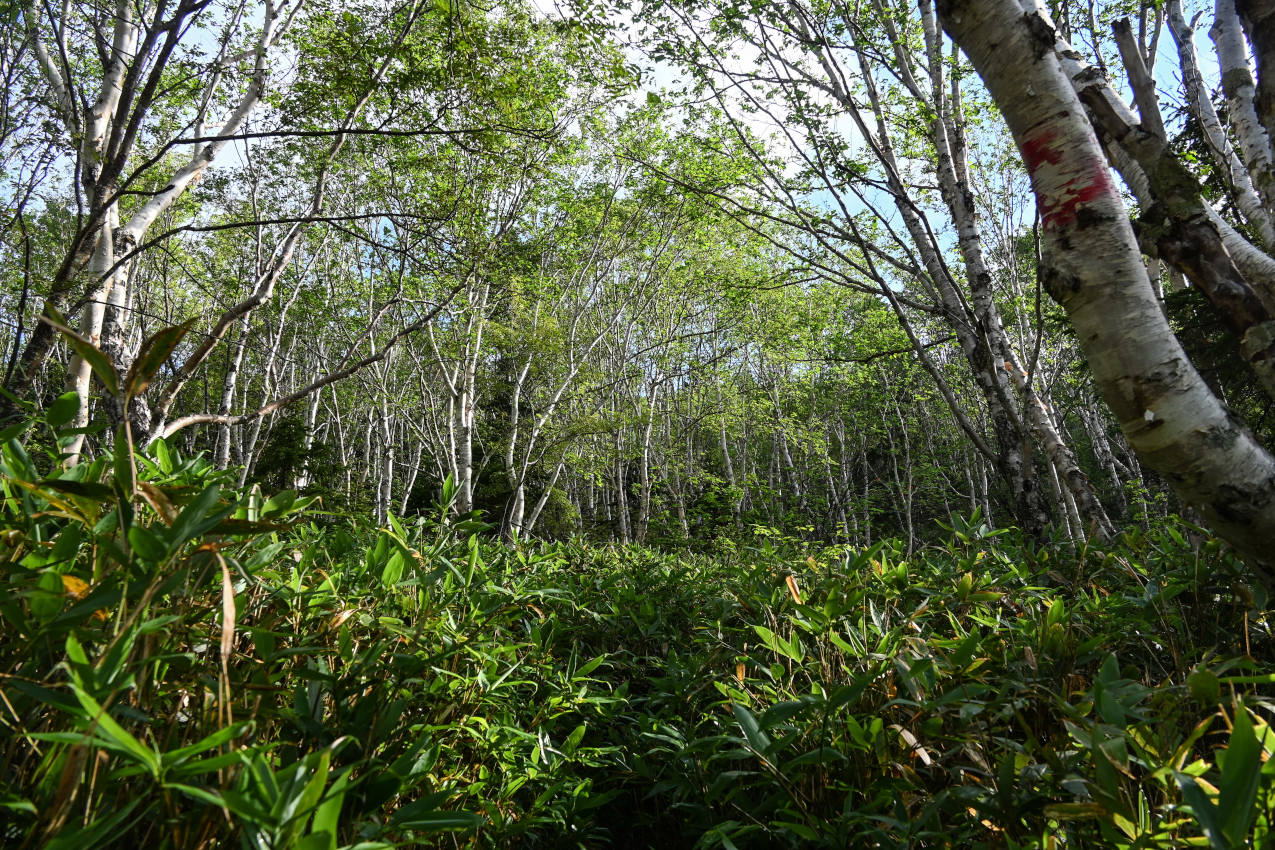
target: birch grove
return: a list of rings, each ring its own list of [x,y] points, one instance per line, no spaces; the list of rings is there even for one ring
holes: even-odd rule
[[[16,421],[75,393],[64,461],[105,455],[120,440],[203,455],[240,483],[290,487],[320,496],[333,514],[367,512],[381,522],[430,511],[445,490],[452,517],[482,517],[507,537],[593,535],[625,542],[700,545],[774,528],[861,545],[896,535],[911,549],[959,516],[1080,545],[1179,511],[1204,522],[1263,570],[1275,509],[1269,406],[1275,384],[1275,174],[1271,20],[1260,4],[1223,0],[1199,16],[1178,0],[1114,10],[993,0],[726,3],[710,0],[636,4],[632,44],[622,49],[595,18],[560,19],[514,0],[486,8],[465,4],[187,1],[26,6],[3,34],[3,338],[7,420]],[[159,355],[144,382],[129,374]]]

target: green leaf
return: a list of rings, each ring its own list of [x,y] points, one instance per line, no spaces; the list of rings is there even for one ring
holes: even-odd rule
[[[218,808],[223,807],[225,802],[221,795],[214,790],[179,783],[169,782],[162,785],[166,789],[175,790],[196,800],[207,803]]]
[[[34,804],[30,801],[26,799],[18,797],[9,791],[0,791],[0,809],[6,809],[12,811],[24,812],[33,815],[37,815],[37,810]]]
[[[572,676],[573,679],[578,679],[586,677],[600,666],[606,658],[605,654],[597,656],[578,668]]]
[[[581,723],[570,733],[564,741],[562,747],[562,751],[568,756],[572,756],[578,748],[586,733],[587,728],[587,724]]]
[[[819,835],[810,827],[799,823],[788,821],[774,821],[772,825],[793,833],[800,838],[810,841],[818,841]]]
[[[127,536],[130,545],[135,553],[144,559],[157,564],[162,562],[168,557],[168,547],[161,541],[159,537],[148,529],[134,524],[128,529]]]
[[[42,622],[49,622],[61,612],[65,593],[64,587],[60,574],[52,570],[46,570],[40,577],[34,589],[30,591],[29,602],[31,613],[38,620]]]
[[[67,656],[74,664],[87,667],[89,663],[87,655],[81,644],[74,634],[68,634],[65,643],[65,648]]]
[[[44,479],[39,482],[39,486],[62,493],[96,501],[107,501],[113,498],[114,492],[110,487],[96,482],[86,482],[67,479]]]
[[[217,730],[194,744],[161,754],[160,758],[162,763],[167,767],[171,767],[181,765],[189,759],[201,753],[213,750],[234,739],[253,724],[249,721],[241,721]]]
[[[349,782],[350,768],[341,772],[333,782],[315,812],[311,827],[312,835],[325,835],[329,838],[324,847],[328,850],[336,850],[338,829],[340,822],[340,815]]]
[[[165,439],[155,439],[150,448],[153,453],[161,471],[166,475],[171,474],[174,468],[171,452]]]
[[[847,641],[834,632],[828,632],[827,636],[830,641],[843,652],[853,656],[856,652],[855,648]]]
[[[103,352],[70,328],[65,318],[53,308],[46,304],[44,314],[39,319],[56,330],[66,338],[68,344],[82,360],[88,363],[91,369],[110,394],[119,395],[120,388],[118,373]]]
[[[406,563],[405,559],[401,551],[395,551],[390,555],[382,572],[381,580],[384,587],[389,588],[396,586],[402,578],[405,569]]]
[[[838,687],[828,698],[827,710],[831,712],[851,703],[857,702],[875,678],[875,674],[863,674],[855,677],[851,683]]]
[[[324,831],[316,831],[296,839],[291,845],[292,850],[332,850],[336,845],[335,834]]]
[[[112,741],[115,750],[131,756],[138,762],[146,767],[151,775],[158,778],[160,763],[158,754],[129,733],[91,696],[72,682],[71,688],[77,699],[88,713],[87,722],[100,729],[104,737]]]
[[[312,754],[296,766],[295,778],[301,779],[307,771],[311,774],[301,787],[299,792],[286,801],[280,816],[282,822],[296,828],[315,811],[323,795],[323,790],[326,785],[332,752],[330,748],[319,753]]]
[[[749,745],[756,753],[764,758],[770,748],[772,743],[768,736],[762,732],[755,716],[746,708],[738,703],[732,703],[731,708],[742,730]]]
[[[777,653],[796,661],[801,661],[805,655],[799,639],[795,635],[791,642],[780,637],[764,626],[756,625],[752,627],[768,648]]]
[[[1066,616],[1065,602],[1060,598],[1054,600],[1049,607],[1046,617],[1046,628],[1062,623]]]
[[[220,770],[242,762],[239,752],[231,752],[192,761],[185,762],[172,768],[171,775],[178,777],[191,777]]]
[[[955,648],[948,660],[954,669],[963,670],[969,665],[982,639],[982,633],[975,627]]]
[[[1232,850],[1224,835],[1217,808],[1197,782],[1195,778],[1187,774],[1175,771],[1175,777],[1185,800],[1190,807],[1213,850]]]
[[[396,827],[426,832],[461,831],[475,829],[481,826],[484,822],[484,818],[479,814],[467,812],[435,811],[426,813],[422,813],[400,820],[396,817],[393,822]]]
[[[169,533],[172,546],[179,546],[220,522],[221,516],[216,516],[212,522],[208,521],[209,512],[218,501],[220,494],[219,484],[212,484],[200,493],[191,503],[186,506],[174,521]]]
[[[1231,735],[1223,758],[1219,758],[1222,768],[1217,806],[1223,835],[1232,847],[1243,847],[1250,825],[1257,813],[1254,806],[1260,782],[1262,748],[1257,738],[1247,709],[1237,701]]]
[[[283,516],[290,512],[290,509],[296,501],[298,494],[296,490],[285,490],[278,493],[266,502],[262,507],[260,513],[261,518],[265,519],[275,516]]]
[[[438,804],[448,795],[439,793],[429,795],[406,805],[397,810],[391,819],[391,823],[396,827],[414,829],[429,832],[473,829],[482,825],[484,821],[483,817],[474,813],[462,811],[446,811],[437,809]]]
[[[126,376],[125,383],[126,397],[131,399],[142,394],[149,386],[154,376],[169,357],[196,321],[193,317],[181,325],[163,328],[144,341]]]
[[[56,429],[72,421],[80,407],[79,395],[74,391],[69,391],[60,396],[45,410],[45,421],[52,427]]]
[[[778,701],[764,712],[759,721],[759,726],[765,729],[772,730],[781,724],[786,723],[806,709],[810,702],[797,700]]]

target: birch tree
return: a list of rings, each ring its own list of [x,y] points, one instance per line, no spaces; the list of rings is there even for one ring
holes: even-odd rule
[[[1002,314],[1003,286],[988,258],[988,246],[975,197],[978,175],[972,171],[968,152],[966,96],[945,55],[932,10],[924,3],[919,20],[904,18],[881,1],[866,6],[792,2],[739,7],[732,4],[649,4],[645,9],[655,28],[657,54],[688,65],[732,122],[734,150],[756,162],[751,201],[728,199],[743,215],[779,217],[783,224],[804,235],[789,244],[812,268],[851,289],[877,295],[889,303],[972,444],[996,468],[1011,493],[1016,521],[1037,534],[1050,522],[1050,504],[1041,475],[1057,475],[1083,515],[1086,531],[1109,536],[1114,526],[1061,432],[1043,387],[1027,368],[1032,352],[1017,349]],[[938,316],[953,332],[992,426],[990,436],[978,430],[916,330],[930,316]],[[761,127],[775,134],[769,148],[758,135]],[[1052,511],[1060,520],[1065,509],[1060,498]]]
[[[1000,110],[1023,156],[1042,216],[1042,229],[1050,266],[1048,287],[1074,323],[1099,389],[1143,463],[1155,469],[1257,568],[1270,568],[1269,543],[1275,533],[1275,460],[1219,401],[1191,363],[1168,324],[1149,279],[1128,212],[1110,172],[1106,156],[1067,69],[1076,54],[1058,50],[1060,37],[1045,7],[1030,2],[1025,9],[1010,0],[964,0],[940,4],[944,28],[968,56]],[[1224,30],[1234,7],[1218,3]],[[1230,86],[1241,97],[1254,97],[1253,86]],[[1155,133],[1133,127],[1133,145]],[[1115,99],[1104,98],[1097,105],[1118,115]],[[1160,159],[1163,174],[1174,164]],[[1199,194],[1186,189],[1186,201]]]
[[[136,3],[120,0],[111,7],[75,4],[26,6],[24,15],[33,55],[44,80],[69,155],[74,158],[77,227],[45,296],[45,308],[65,309],[78,281],[84,279],[80,332],[94,345],[99,345],[108,308],[128,304],[128,278],[135,252],[159,217],[179,199],[241,130],[266,93],[274,50],[301,6],[300,0],[266,0],[259,23],[249,20],[253,10],[245,3],[216,8],[211,0],[187,0],[172,7],[165,3]],[[54,337],[51,326],[34,327],[25,345],[12,388],[29,384],[44,362]],[[80,394],[81,408],[73,424],[83,428],[88,422],[89,364],[77,357],[72,362],[69,388]],[[212,33],[216,47],[206,59],[185,37],[193,29]],[[155,112],[176,106],[176,134],[156,135]],[[164,79],[174,73],[198,75],[207,81],[203,87],[169,86]],[[235,49],[246,36],[251,45],[245,53]]]

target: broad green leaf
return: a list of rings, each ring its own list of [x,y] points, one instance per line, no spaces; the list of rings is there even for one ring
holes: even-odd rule
[[[570,733],[564,741],[562,747],[562,751],[568,756],[572,756],[578,748],[586,733],[587,728],[587,724],[581,723]]]
[[[66,653],[69,659],[75,664],[83,667],[87,667],[89,663],[87,655],[80,642],[76,636],[72,633],[67,635],[65,646]]]
[[[171,452],[165,440],[161,438],[155,440],[151,445],[150,449],[154,454],[161,472],[167,475],[172,474],[174,467]]]
[[[52,427],[56,429],[72,421],[80,407],[80,400],[78,394],[74,391],[69,391],[58,397],[45,411],[45,420]]]
[[[214,789],[205,788],[172,782],[165,782],[163,788],[175,790],[198,801],[220,808],[224,806],[224,798]]]
[[[250,721],[241,721],[217,730],[194,744],[161,754],[160,758],[162,763],[167,767],[181,765],[189,759],[202,753],[218,748],[241,734],[252,725]]]
[[[810,827],[796,822],[779,820],[773,822],[773,825],[787,831],[791,832],[803,840],[816,841],[821,837]]]
[[[599,667],[605,661],[606,655],[598,655],[578,668],[574,673],[573,678],[582,678],[587,676]]]
[[[830,713],[844,706],[858,701],[875,679],[875,675],[867,674],[862,674],[855,677],[851,683],[838,687],[828,698],[827,708]]]
[[[43,572],[37,582],[36,587],[29,591],[28,603],[32,614],[39,621],[48,622],[58,615],[62,610],[65,594],[64,584],[59,573],[51,569]]]
[[[326,792],[322,800],[315,811],[311,826],[312,834],[327,836],[326,850],[336,850],[338,828],[340,824],[340,816],[346,792],[349,786],[350,768],[341,771]]]
[[[323,796],[323,790],[327,783],[332,750],[326,749],[317,754],[312,754],[297,765],[296,778],[304,781],[298,788],[295,784],[289,790],[293,792],[286,797],[279,820],[295,829],[301,826],[301,822],[314,812]]]
[[[104,353],[69,327],[65,318],[53,308],[46,304],[45,312],[39,319],[61,333],[66,339],[68,344],[82,360],[88,363],[91,369],[110,394],[118,396],[120,391],[119,375]]]
[[[0,809],[21,812],[32,815],[36,815],[38,811],[34,804],[29,800],[17,796],[11,792],[6,790],[0,790]]]
[[[261,519],[287,515],[297,499],[298,494],[296,490],[285,490],[278,493],[271,498],[261,507],[260,513]]]
[[[1054,600],[1050,605],[1046,617],[1046,627],[1050,627],[1062,623],[1066,617],[1066,608],[1063,600],[1060,598]]]
[[[1223,835],[1232,847],[1243,846],[1251,823],[1257,814],[1254,804],[1258,793],[1262,766],[1262,751],[1247,710],[1242,703],[1236,703],[1234,714],[1233,727],[1224,756],[1220,759],[1222,767],[1217,807]]]
[[[149,386],[154,376],[163,365],[193,325],[197,319],[193,318],[180,325],[163,328],[144,341],[126,376],[125,385],[126,397],[131,399],[142,394]]]
[[[396,586],[402,578],[406,565],[406,561],[401,551],[394,551],[389,557],[382,572],[381,580],[384,587],[389,588]]]
[[[150,530],[141,526],[134,525],[129,528],[127,535],[128,541],[134,552],[146,560],[155,563],[161,563],[168,555],[168,548],[162,540]]]
[[[750,747],[759,755],[765,758],[770,748],[772,743],[768,736],[762,731],[755,716],[745,707],[738,703],[731,703],[731,708],[741,728]]]
[[[397,816],[391,821],[396,827],[424,832],[463,831],[479,828],[486,820],[477,813],[447,811],[418,812],[401,820]]]
[[[1213,850],[1234,850],[1227,842],[1217,808],[1197,782],[1195,778],[1182,772],[1175,772],[1175,777],[1186,802],[1190,807]]]
[[[220,521],[220,516],[216,516],[212,522],[208,522],[209,513],[217,503],[220,495],[219,485],[212,484],[201,492],[193,501],[184,508],[174,521],[169,532],[170,539],[173,546],[178,546],[197,536],[205,530]]]
[[[787,722],[807,708],[809,703],[804,701],[786,700],[774,704],[764,712],[759,720],[759,726],[764,729],[773,730],[776,726]]]
[[[170,775],[177,777],[192,777],[220,770],[241,763],[241,755],[237,752],[233,751],[215,756],[191,761],[185,761],[170,769]]]
[[[293,840],[291,846],[292,850],[332,850],[336,845],[336,836],[334,832],[317,830]]]
[[[95,482],[88,482],[65,479],[44,479],[39,482],[39,486],[45,488],[70,495],[103,502],[113,499],[114,493],[109,486]]]

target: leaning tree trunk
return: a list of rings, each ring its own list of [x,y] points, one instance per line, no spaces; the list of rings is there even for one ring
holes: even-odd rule
[[[1026,15],[1015,0],[941,0],[939,7],[945,29],[967,54],[1005,118],[1029,172],[1041,214],[1044,243],[1051,259],[1048,290],[1069,314],[1099,390],[1141,460],[1154,469],[1258,570],[1271,568],[1270,541],[1275,538],[1275,461],[1213,395],[1185,354],[1157,303],[1124,205],[1092,127],[1054,52],[1054,24],[1040,5]]]

